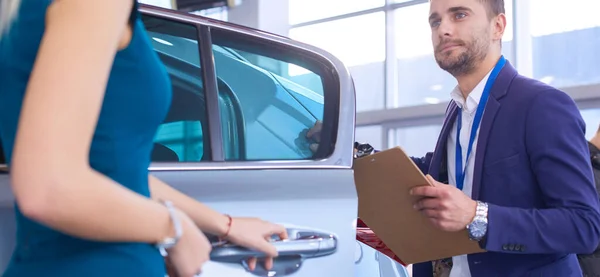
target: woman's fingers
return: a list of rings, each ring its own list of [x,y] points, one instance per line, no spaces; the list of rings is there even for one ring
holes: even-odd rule
[[[257,258],[253,257],[254,258],[251,258],[247,261],[249,269],[252,271],[255,270],[257,262]]]

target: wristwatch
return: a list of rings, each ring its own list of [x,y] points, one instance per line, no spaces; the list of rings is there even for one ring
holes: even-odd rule
[[[175,246],[178,242],[181,237],[183,232],[180,220],[175,211],[173,203],[169,201],[161,201],[166,207],[169,213],[170,218],[173,225],[173,229],[175,230],[175,237],[168,237],[159,242],[155,245],[159,250],[162,256],[165,257],[169,255],[166,250],[171,248]]]
[[[467,227],[470,239],[475,241],[479,241],[485,236],[487,232],[488,222],[488,204],[480,201],[477,201],[476,215],[471,223]]]

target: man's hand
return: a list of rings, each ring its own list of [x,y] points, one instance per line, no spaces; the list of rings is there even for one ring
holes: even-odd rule
[[[309,147],[314,154],[317,150],[320,142],[321,136],[322,127],[322,123],[321,121],[317,121],[313,127],[308,130],[306,134],[306,138],[312,141]]]
[[[475,216],[477,203],[455,187],[438,182],[429,175],[426,176],[432,186],[420,186],[414,188],[410,191],[411,195],[426,197],[417,202],[413,207],[428,217],[433,224],[444,231],[455,231],[464,230],[468,224],[470,224]]]

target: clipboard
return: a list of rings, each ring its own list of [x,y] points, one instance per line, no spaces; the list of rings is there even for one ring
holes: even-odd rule
[[[424,175],[412,160],[400,147],[396,147],[354,160],[354,173],[359,205],[359,218],[364,221],[385,244],[406,264],[411,264],[432,261],[461,255],[485,252],[477,242],[469,239],[467,230],[455,232],[448,232],[438,229],[423,215],[412,207],[420,197],[409,195],[410,189],[417,186],[430,185]]]

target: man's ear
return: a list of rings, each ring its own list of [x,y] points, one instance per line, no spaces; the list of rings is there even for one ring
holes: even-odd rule
[[[495,17],[493,24],[493,31],[492,36],[493,34],[493,39],[496,40],[501,41],[502,39],[507,26],[507,21],[506,16],[503,12]]]

